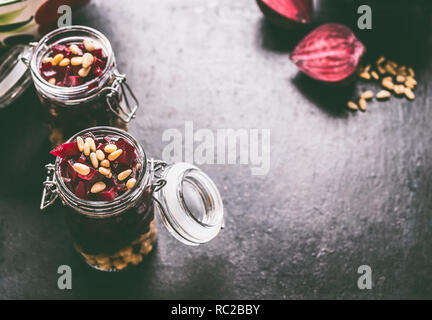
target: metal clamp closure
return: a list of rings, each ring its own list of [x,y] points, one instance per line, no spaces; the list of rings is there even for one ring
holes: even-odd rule
[[[45,181],[43,183],[44,187],[41,200],[40,209],[43,210],[47,208],[49,206],[54,203],[54,202],[58,196],[57,182],[56,181],[54,171],[55,173],[55,165],[53,164],[49,164],[45,166],[45,167],[47,171],[47,177]]]
[[[109,109],[123,121],[126,123],[130,122],[130,120],[134,118],[137,110],[139,106],[139,102],[133,92],[129,86],[126,82],[126,77],[124,74],[120,74],[117,70],[114,70],[113,78],[111,80],[111,85],[102,89],[100,93],[106,91],[106,101]],[[129,102],[128,94],[133,101],[133,105]]]

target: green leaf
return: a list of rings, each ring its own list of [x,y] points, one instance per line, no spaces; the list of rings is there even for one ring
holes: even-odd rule
[[[23,7],[17,10],[12,11],[2,14],[0,14],[0,25],[8,24],[14,20],[25,10],[26,6]]]

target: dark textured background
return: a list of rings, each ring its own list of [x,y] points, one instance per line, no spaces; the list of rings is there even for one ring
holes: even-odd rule
[[[147,263],[124,273],[106,274],[88,269],[73,251],[60,206],[41,214],[39,206],[45,163],[52,160],[48,154],[49,146],[34,91],[30,90],[12,106],[0,111],[1,180],[0,189],[0,298],[56,298],[150,298],[269,299],[340,298],[368,299],[381,298],[432,298],[432,145],[431,62],[427,59],[432,53],[430,8],[423,1],[417,6],[415,1],[393,2],[374,8],[374,31],[356,32],[367,46],[370,59],[382,53],[416,68],[419,82],[414,103],[395,97],[384,103],[371,102],[367,113],[348,113],[344,107],[346,99],[365,88],[377,89],[377,85],[360,82],[344,88],[325,87],[300,75],[288,58],[289,52],[306,31],[282,31],[267,24],[253,0],[187,0],[107,1],[94,1],[74,17],[74,23],[88,25],[99,29],[111,40],[120,70],[126,74],[142,105],[131,131],[142,143],[150,156],[159,157],[165,144],[160,137],[167,128],[184,129],[184,121],[193,120],[196,129],[245,128],[271,129],[271,170],[266,176],[252,176],[249,167],[244,165],[216,165],[203,167],[220,187],[227,211],[225,228],[213,242],[196,248],[184,246],[171,237],[159,221],[159,243]],[[313,25],[329,21],[339,21],[353,26],[356,14],[349,1],[322,1]],[[67,264],[73,268],[73,289],[67,292],[57,289],[57,266]],[[363,264],[371,265],[373,272],[373,290],[357,290],[357,267]]]

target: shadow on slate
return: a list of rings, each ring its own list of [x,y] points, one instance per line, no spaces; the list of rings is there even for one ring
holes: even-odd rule
[[[0,184],[0,191],[3,195],[11,197],[18,197],[22,199],[30,197],[40,197],[42,189],[42,183],[46,176],[44,165],[53,160],[49,156],[50,145],[48,139],[48,129],[44,123],[44,117],[34,89],[31,85],[25,93],[12,104],[0,110],[0,142],[2,146],[8,153],[8,157],[0,157],[0,167],[8,169],[2,171],[2,180],[8,182]]]

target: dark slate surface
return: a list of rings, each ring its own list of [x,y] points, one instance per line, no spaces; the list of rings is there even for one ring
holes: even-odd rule
[[[344,298],[364,299],[383,298],[432,298],[432,145],[431,62],[427,59],[432,53],[430,8],[418,6],[402,7],[396,4],[374,8],[374,31],[357,32],[367,46],[370,58],[383,53],[417,68],[419,85],[415,102],[395,98],[383,103],[372,102],[367,113],[351,114],[343,108],[347,97],[365,88],[378,89],[372,84],[359,83],[343,88],[324,87],[300,75],[288,58],[289,52],[305,31],[294,32],[277,30],[266,22],[252,0],[123,1],[94,1],[74,18],[74,23],[92,26],[104,32],[112,42],[120,69],[126,74],[142,105],[137,119],[131,126],[131,131],[144,145],[149,155],[159,158],[163,150],[162,133],[169,128],[184,130],[184,121],[193,120],[196,129],[241,128],[271,129],[271,169],[266,176],[253,176],[247,165],[210,165],[203,167],[220,187],[227,210],[226,228],[215,241],[197,248],[184,246],[172,238],[158,220],[159,238],[158,246],[146,264],[122,274],[106,274],[90,270],[81,262],[73,250],[60,205],[43,214],[38,209],[45,162],[49,161],[49,146],[34,91],[30,90],[14,105],[0,112],[1,165],[0,204],[0,298],[37,298],[41,299],[102,298],[186,299],[193,298],[225,299],[263,298],[267,299]],[[322,1],[314,22],[340,21],[350,25],[355,24],[355,10],[343,1]],[[57,289],[57,266],[69,264],[73,270],[73,289],[67,292]],[[373,272],[373,290],[361,291],[357,288],[357,267],[363,264],[371,265]]]

